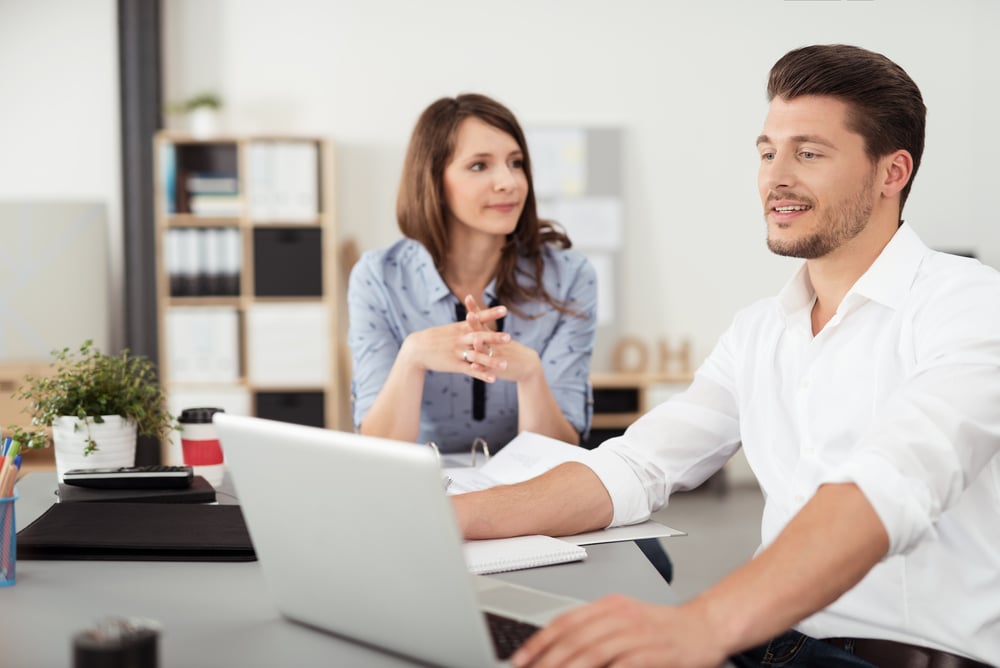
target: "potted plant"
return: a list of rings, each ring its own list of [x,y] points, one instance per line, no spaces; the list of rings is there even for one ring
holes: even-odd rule
[[[131,355],[127,349],[116,355],[102,354],[88,339],[75,351],[65,348],[53,351],[52,374],[36,376],[28,375],[12,398],[27,401],[32,428],[10,426],[11,437],[25,447],[36,448],[48,446],[50,438],[47,428],[51,428],[51,440],[54,444],[57,471],[61,482],[66,469],[132,466],[135,460],[136,435],[163,437],[172,429],[177,428],[176,421],[167,411],[165,397],[158,383],[154,365],[147,357]]]
[[[216,133],[218,112],[222,105],[222,100],[217,94],[209,92],[202,92],[184,100],[166,105],[166,113],[171,114],[186,116],[188,129],[194,137],[207,137]]]

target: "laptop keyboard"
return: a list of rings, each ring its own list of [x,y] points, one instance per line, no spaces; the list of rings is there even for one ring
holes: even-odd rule
[[[496,656],[501,660],[506,660],[534,633],[540,629],[540,627],[513,619],[501,616],[488,612],[484,612],[492,639]]]

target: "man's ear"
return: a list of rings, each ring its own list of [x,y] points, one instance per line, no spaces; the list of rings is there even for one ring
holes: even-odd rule
[[[909,181],[913,173],[913,160],[911,155],[907,150],[900,149],[880,159],[881,173],[883,177],[881,184],[881,194],[885,197],[890,198],[899,194]]]

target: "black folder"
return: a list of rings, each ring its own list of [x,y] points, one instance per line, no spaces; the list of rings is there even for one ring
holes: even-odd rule
[[[58,494],[60,502],[133,502],[156,503],[211,503],[216,501],[215,488],[201,476],[194,476],[190,485],[182,488],[168,488],[100,489],[62,483],[58,483]]]
[[[166,503],[89,502],[54,504],[41,516],[17,533],[17,559],[152,561],[254,561],[256,556],[239,506]]]

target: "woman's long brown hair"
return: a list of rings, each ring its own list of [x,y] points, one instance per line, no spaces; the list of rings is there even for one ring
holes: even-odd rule
[[[497,300],[521,316],[525,316],[517,306],[529,301],[543,302],[564,313],[579,315],[565,304],[555,299],[545,290],[542,280],[544,261],[542,250],[545,244],[554,244],[562,248],[572,247],[568,236],[551,221],[540,220],[537,213],[528,147],[522,129],[513,114],[503,105],[488,97],[477,94],[464,94],[453,98],[441,98],[430,105],[421,115],[413,131],[406,155],[397,200],[397,222],[403,234],[423,244],[429,251],[439,272],[443,274],[448,246],[443,178],[445,169],[454,154],[458,127],[465,118],[476,118],[506,133],[516,141],[523,155],[523,167],[529,186],[523,209],[514,231],[507,235],[496,274]],[[517,267],[520,256],[532,261],[531,273]],[[516,280],[519,273],[530,279],[523,283]]]

